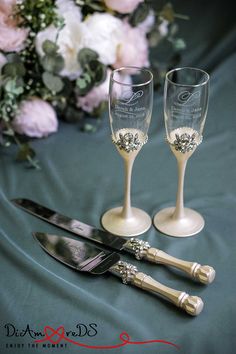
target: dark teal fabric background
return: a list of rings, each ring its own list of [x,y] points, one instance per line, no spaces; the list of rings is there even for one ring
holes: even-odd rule
[[[66,233],[35,218],[14,207],[10,202],[10,198],[21,197],[30,198],[70,216],[99,227],[101,214],[108,208],[122,204],[123,194],[123,163],[111,142],[107,114],[99,131],[93,135],[80,132],[77,126],[61,123],[59,133],[33,143],[42,167],[41,171],[28,169],[12,160],[13,149],[0,151],[0,225],[1,229],[0,242],[1,271],[0,276],[0,353],[18,354],[45,353],[130,353],[134,354],[155,353],[178,353],[177,349],[163,344],[129,345],[119,349],[95,351],[68,344],[65,349],[35,349],[26,347],[34,341],[27,335],[23,337],[6,337],[5,323],[13,323],[17,329],[24,329],[28,323],[34,331],[42,331],[46,325],[56,328],[62,325],[68,330],[75,330],[78,323],[88,324],[97,323],[97,335],[93,337],[83,337],[74,339],[90,345],[114,345],[119,343],[119,334],[125,330],[133,341],[160,339],[171,341],[181,346],[179,352],[185,354],[232,354],[236,349],[236,284],[235,280],[236,266],[236,112],[236,34],[235,15],[230,1],[175,1],[178,12],[189,15],[192,20],[180,23],[181,31],[188,44],[181,65],[197,66],[208,71],[211,76],[210,101],[203,142],[190,160],[186,170],[185,197],[186,206],[196,209],[205,217],[206,225],[202,232],[193,238],[177,239],[164,236],[153,228],[141,237],[152,245],[180,258],[214,266],[218,275],[212,285],[206,286],[194,282],[178,271],[173,269],[138,261],[124,254],[125,258],[156,279],[168,286],[201,296],[206,304],[200,317],[192,318],[159,297],[123,284],[113,276],[95,277],[75,272],[59,263],[44,253],[32,238],[31,232],[36,230],[66,235]],[[145,209],[151,216],[161,208],[173,205],[175,199],[177,179],[176,161],[164,141],[163,106],[162,90],[155,95],[153,114],[148,141],[134,164],[132,190],[132,205]],[[24,349],[7,349],[5,344],[24,344]]]

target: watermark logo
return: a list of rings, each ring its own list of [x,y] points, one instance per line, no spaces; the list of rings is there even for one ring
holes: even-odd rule
[[[119,338],[116,343],[110,343],[108,338],[105,343],[101,345],[94,344],[95,339],[93,338],[93,345],[91,342],[92,337],[96,337],[98,333],[97,323],[92,323],[86,324],[78,323],[73,330],[68,330],[62,325],[55,329],[52,326],[46,325],[42,331],[31,328],[28,323],[22,330],[10,323],[4,325],[5,335],[8,339],[8,343],[5,343],[5,349],[32,349],[47,348],[45,349],[53,348],[68,349],[68,345],[95,350],[110,350],[127,346],[153,345],[160,344],[171,346],[177,350],[181,349],[178,345],[170,341],[160,339],[138,340],[132,340],[130,335],[124,331],[120,333]],[[86,338],[90,338],[90,343],[86,342]],[[30,339],[27,344],[26,338]],[[110,342],[114,342],[112,338]],[[22,337],[25,337],[23,342]],[[9,341],[10,337],[11,341]]]

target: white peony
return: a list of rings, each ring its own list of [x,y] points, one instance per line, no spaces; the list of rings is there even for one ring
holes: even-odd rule
[[[112,64],[116,61],[116,57],[117,49],[122,37],[123,25],[121,20],[107,13],[95,13],[88,17],[84,22],[86,26],[86,34],[84,40],[84,46],[92,49],[99,54],[99,59],[103,64],[107,65]]]
[[[59,52],[63,57],[65,62],[65,66],[59,75],[65,76],[72,80],[78,77],[81,72],[81,68],[77,58],[78,53],[84,46],[83,41],[85,34],[86,29],[84,23],[80,21],[82,17],[81,15],[79,7],[75,5],[73,1],[69,0],[57,0],[58,12],[64,18],[65,22],[64,28],[60,31],[57,43],[59,47]],[[44,30],[38,33],[36,39],[36,49],[39,55],[43,57],[44,53],[42,47],[43,42],[47,39],[55,41],[58,29],[51,25]]]
[[[79,7],[75,5],[74,1],[72,0],[56,0],[57,13],[62,17],[64,18],[66,23],[73,21],[81,22],[82,20],[82,15]]]

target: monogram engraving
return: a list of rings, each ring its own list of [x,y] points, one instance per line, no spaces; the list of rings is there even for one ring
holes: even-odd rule
[[[140,91],[135,92],[134,91],[130,97],[130,91],[127,91],[123,92],[122,97],[120,98],[120,102],[121,100],[123,104],[130,105],[136,104],[138,99],[139,98],[143,96],[143,90],[138,90]]]
[[[195,91],[197,92],[192,93],[188,91],[183,91],[179,93],[178,92],[177,99],[177,103],[181,105],[189,106],[194,104],[197,98],[198,99],[200,96],[200,91]]]

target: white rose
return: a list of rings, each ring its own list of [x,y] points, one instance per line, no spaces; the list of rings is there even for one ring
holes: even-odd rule
[[[115,17],[107,13],[96,13],[88,17],[84,22],[86,26],[86,34],[84,40],[84,46],[91,48],[99,54],[99,59],[102,63],[106,65],[113,64],[116,60],[116,54],[117,48],[120,42],[122,35],[123,28],[122,21]]]

